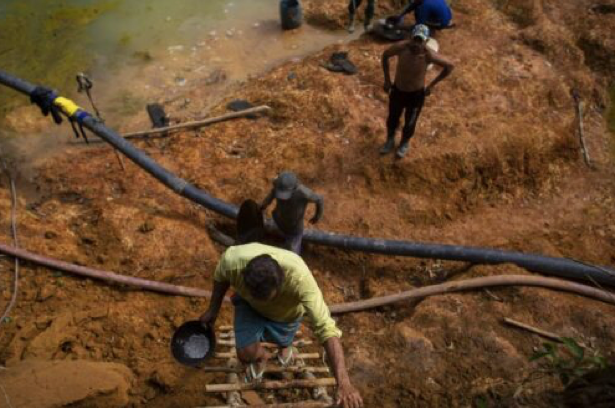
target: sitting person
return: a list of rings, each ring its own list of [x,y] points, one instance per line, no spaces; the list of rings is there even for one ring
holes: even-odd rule
[[[407,6],[402,11],[399,15],[387,18],[387,22],[392,25],[397,26],[401,25],[405,15],[413,11],[415,15],[415,24],[420,25],[418,24],[426,25],[433,33],[434,31],[452,27],[452,12],[445,0],[411,0]]]
[[[320,220],[323,214],[323,198],[299,182],[296,175],[289,171],[284,171],[275,179],[273,188],[263,201],[260,208],[263,213],[271,203],[276,199],[276,206],[273,212],[273,218],[276,225],[283,236],[285,248],[299,254],[301,253],[301,249],[304,230],[304,216],[309,203],[315,204],[316,210],[314,216],[310,219],[310,223],[315,224]]]

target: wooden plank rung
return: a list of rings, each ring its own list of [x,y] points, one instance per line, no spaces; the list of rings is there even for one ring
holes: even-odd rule
[[[251,405],[250,408],[267,408],[271,407],[282,408],[335,408],[336,405],[320,402],[298,402],[296,403],[269,404],[263,405]],[[236,408],[229,405],[224,406],[200,407],[196,408]]]
[[[309,340],[298,340],[293,342],[293,346],[296,347],[303,347],[308,346],[313,344],[313,341]],[[217,345],[224,346],[235,346],[236,344],[235,340],[231,340],[221,339],[216,342]],[[261,343],[262,346],[270,348],[277,348],[280,346],[279,345],[272,343]]]
[[[280,381],[266,381],[255,383],[215,384],[210,384],[206,385],[206,392],[226,392],[252,390],[271,390],[297,388],[313,388],[327,386],[333,386],[337,384],[335,378],[321,378],[323,379],[302,380]]]
[[[320,359],[321,357],[319,353],[297,353],[299,354],[294,354],[294,358],[299,359]],[[230,351],[232,352],[218,352],[214,354],[214,358],[224,358],[222,359],[235,358],[236,356],[236,352],[234,351]]]
[[[287,372],[292,373],[303,373],[307,372],[316,373],[329,373],[329,368],[325,367],[301,366],[279,367],[274,366],[266,367],[266,373],[283,373]],[[246,371],[242,368],[216,367],[203,367],[199,369],[204,372],[213,373],[243,373]]]

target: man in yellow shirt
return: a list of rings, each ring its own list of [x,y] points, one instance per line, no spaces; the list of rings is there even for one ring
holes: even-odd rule
[[[232,299],[235,309],[234,326],[238,359],[248,366],[248,378],[255,380],[261,379],[271,354],[259,343],[265,341],[279,345],[278,360],[283,365],[289,365],[292,359],[292,343],[303,317],[307,318],[314,334],[324,346],[338,386],[337,404],[344,408],[360,408],[364,406],[360,394],[351,383],[346,369],[342,346],[340,341],[341,331],[337,328],[315,279],[301,257],[290,251],[257,243],[229,247],[219,262],[214,275],[214,286],[209,308],[200,318],[202,324],[214,327],[225,293],[232,286],[235,292]]]

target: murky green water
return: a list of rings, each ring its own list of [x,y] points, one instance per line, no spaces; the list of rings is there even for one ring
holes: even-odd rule
[[[118,102],[107,108],[113,111],[121,111],[126,101],[141,102],[140,90],[148,89],[168,80],[183,86],[183,79],[189,77],[186,73],[195,71],[203,76],[211,74],[212,69],[224,69],[230,79],[240,79],[265,68],[273,62],[314,51],[342,38],[340,34],[325,33],[306,27],[293,34],[281,33],[278,21],[278,0],[29,0],[0,0],[0,68],[36,83],[46,84],[68,95],[74,95],[76,73],[84,71],[93,76],[99,89],[114,90]],[[0,117],[24,99],[11,92],[0,89]],[[168,76],[154,75],[152,69],[144,73],[137,68],[155,64]],[[122,83],[121,89],[113,89],[113,84]],[[134,84],[130,83],[126,76],[134,77]],[[148,98],[154,92],[146,92]]]
[[[265,0],[239,0],[235,2],[220,0],[182,0],[178,1],[158,0],[139,1],[132,0],[1,0],[0,5],[0,67],[31,81],[47,84],[58,89],[73,89],[74,73],[95,68],[101,70],[118,69],[131,55],[145,55],[150,49],[196,38],[209,28],[227,20],[241,8],[249,7],[253,11],[273,2]],[[12,105],[5,95],[0,95],[0,107],[8,108]]]
[[[323,31],[306,25],[288,33],[280,29],[278,0],[0,0],[0,68],[34,83],[47,85],[72,98],[85,108],[91,110],[90,105],[84,95],[76,92],[75,74],[85,72],[94,82],[94,98],[107,124],[120,132],[140,130],[151,126],[144,107],[149,102],[180,101],[179,107],[169,102],[174,119],[187,120],[208,115],[208,107],[215,105],[235,83],[256,75],[284,61],[318,51],[332,43],[348,41],[358,36]],[[37,108],[14,109],[30,103],[26,97],[0,85],[0,147],[2,154],[14,158],[26,180],[37,167],[37,162],[55,154],[61,154],[74,139],[69,125],[55,126],[51,120],[41,119]],[[189,97],[199,99],[190,104]]]

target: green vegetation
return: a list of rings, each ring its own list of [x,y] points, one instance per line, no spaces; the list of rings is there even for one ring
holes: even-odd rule
[[[582,377],[586,373],[598,369],[606,368],[606,361],[599,353],[595,352],[589,355],[584,347],[580,346],[578,342],[571,338],[562,338],[562,347],[553,343],[543,343],[543,347],[530,358],[530,361],[536,361],[540,360],[543,364],[543,371],[548,374],[557,376],[565,387],[578,378]]]
[[[0,20],[0,53],[2,53],[2,69],[33,82],[40,83],[65,91],[75,88],[74,79],[76,73],[88,69],[90,62],[90,56],[87,50],[88,45],[85,39],[84,30],[100,15],[119,5],[119,0],[109,0],[97,2],[96,6],[76,6],[65,0],[45,3],[45,10],[40,10],[40,3],[28,1],[12,2],[6,9],[6,17]],[[0,118],[8,111],[18,105],[28,103],[25,98],[17,98],[13,92],[0,92]]]

